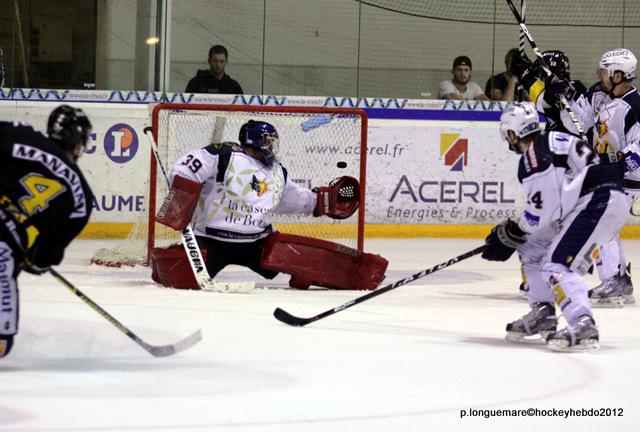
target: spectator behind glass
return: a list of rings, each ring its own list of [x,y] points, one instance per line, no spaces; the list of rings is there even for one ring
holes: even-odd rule
[[[228,58],[228,51],[223,45],[215,45],[210,48],[209,52],[208,61],[210,69],[198,70],[196,76],[191,79],[186,88],[185,92],[190,93],[205,93],[228,94],[243,94],[243,91],[238,82],[229,77],[225,72],[225,68]]]
[[[505,61],[506,70],[489,78],[485,86],[485,95],[493,100],[502,101],[511,101],[518,100],[518,83],[517,76],[510,73],[510,67],[513,57],[519,55],[519,51],[518,48],[512,48],[506,53],[504,61]],[[529,98],[524,91],[521,100],[529,101]]]
[[[438,89],[438,99],[444,99],[471,100],[488,100],[481,88],[477,83],[470,81],[471,77],[472,64],[470,58],[466,56],[459,56],[454,59],[452,71],[452,79],[441,82]]]

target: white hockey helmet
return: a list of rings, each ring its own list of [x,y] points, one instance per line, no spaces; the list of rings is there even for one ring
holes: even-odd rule
[[[541,129],[537,112],[535,106],[530,102],[522,102],[510,105],[504,110],[500,118],[500,133],[505,142],[507,142],[510,150],[520,154],[522,152],[510,142],[508,138],[508,131],[513,131],[516,136],[521,139],[535,133],[539,133]]]
[[[603,54],[599,63],[600,69],[606,69],[610,78],[617,71],[621,71],[623,75],[623,80],[630,80],[635,78],[637,60],[634,54],[628,49],[621,48],[619,49],[612,50]]]

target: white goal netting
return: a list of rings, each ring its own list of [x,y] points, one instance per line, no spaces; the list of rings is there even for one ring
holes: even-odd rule
[[[366,115],[360,110],[286,107],[264,107],[160,104],[154,108],[153,123],[160,156],[165,167],[169,170],[177,159],[192,149],[201,148],[216,142],[238,142],[239,128],[250,119],[266,121],[274,125],[278,131],[280,138],[277,156],[288,172],[288,179],[308,188],[326,185],[335,178],[349,174],[361,181],[361,196],[364,198],[366,164]],[[133,226],[127,238],[115,248],[98,250],[91,261],[100,264],[118,266],[123,264],[132,265],[147,263],[149,250],[153,247],[163,246],[180,242],[178,233],[154,222],[153,217],[161,205],[168,191],[165,179],[159,169],[152,165],[149,174],[149,186],[145,199],[145,212]],[[347,219],[339,220],[298,215],[274,215],[273,222],[279,231],[316,238],[330,239],[350,247],[362,250],[364,226],[364,199],[362,199],[359,211]],[[233,178],[233,173],[228,173],[227,181]]]

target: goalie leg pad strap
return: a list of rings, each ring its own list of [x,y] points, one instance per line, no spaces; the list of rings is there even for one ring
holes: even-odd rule
[[[189,263],[184,247],[180,244],[164,248],[156,248],[152,249],[151,254],[152,279],[156,282],[164,286],[183,289],[200,289]],[[201,252],[205,261],[207,260],[207,251],[201,248]]]
[[[388,261],[381,256],[367,253],[361,253],[356,250],[337,243],[300,236],[278,233],[274,233],[267,237],[262,256],[262,267],[292,275],[289,285],[295,288],[305,289],[312,285],[336,289],[373,290],[383,281]]]

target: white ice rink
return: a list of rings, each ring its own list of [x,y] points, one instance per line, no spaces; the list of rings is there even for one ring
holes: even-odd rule
[[[602,350],[594,353],[553,353],[543,345],[515,345],[504,340],[504,325],[527,312],[527,303],[517,297],[519,273],[517,260],[494,264],[475,257],[303,328],[288,327],[271,317],[277,305],[298,316],[311,316],[363,294],[359,292],[301,291],[274,288],[260,289],[251,294],[221,294],[160,288],[151,282],[149,269],[111,269],[88,265],[88,256],[105,242],[78,240],[72,245],[59,271],[138,335],[153,344],[167,344],[202,328],[203,342],[173,357],[153,358],[50,276],[21,275],[21,327],[11,356],[0,361],[0,431],[351,431],[403,432],[408,431],[640,431],[640,311],[638,306],[594,311],[601,335]],[[479,246],[481,240],[412,239],[408,240],[368,240],[367,250],[383,254],[390,262],[387,284]],[[528,410],[613,409],[623,416],[595,417],[461,417],[461,410]],[[625,241],[628,260],[640,267],[640,241]],[[250,278],[250,273],[233,269],[225,277],[235,279]]]

